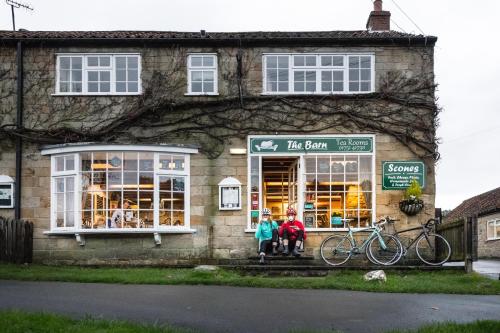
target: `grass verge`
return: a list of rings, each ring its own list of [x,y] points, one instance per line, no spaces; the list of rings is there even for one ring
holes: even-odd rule
[[[288,288],[301,289],[336,289],[381,292],[416,293],[431,293],[500,295],[500,281],[489,279],[477,274],[467,274],[455,271],[433,271],[429,272],[411,271],[400,272],[387,271],[387,283],[367,282],[363,280],[364,271],[348,270],[331,271],[330,275],[323,277],[280,277],[244,276],[235,271],[221,269],[214,272],[198,271],[191,269],[153,268],[98,268],[67,266],[22,265],[0,264],[0,279],[35,281],[54,281],[100,283],[141,284],[188,285],[220,285],[244,287]]]
[[[96,319],[89,317],[79,320],[60,315],[44,313],[28,313],[30,312],[7,310],[9,311],[0,311],[0,328],[2,328],[2,333],[64,333],[68,332],[77,333],[187,333],[195,333],[200,331],[185,328],[175,327],[168,325],[147,325],[132,323],[125,321]],[[424,326],[415,330],[396,330],[387,332],[388,333],[495,333],[500,332],[500,321],[483,320],[465,324],[449,323],[438,323]],[[316,331],[293,330],[289,333],[343,333],[339,331]]]

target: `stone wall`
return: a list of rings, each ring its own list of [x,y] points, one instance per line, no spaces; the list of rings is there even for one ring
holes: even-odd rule
[[[487,235],[487,222],[496,219],[500,219],[500,213],[496,213],[491,215],[479,217],[477,222],[478,226],[478,238],[477,242],[478,252],[478,258],[493,258],[500,259],[500,239],[492,240],[488,240]]]
[[[201,153],[191,156],[191,228],[196,229],[195,234],[163,234],[161,246],[156,246],[151,235],[86,235],[86,246],[79,246],[72,236],[50,236],[43,233],[50,229],[50,157],[40,155],[40,145],[24,143],[23,157],[21,218],[34,221],[34,261],[45,263],[92,264],[168,264],[193,263],[222,258],[243,258],[256,252],[256,242],[253,233],[247,232],[247,155],[229,155],[230,147],[246,147],[246,140],[235,138],[224,147],[218,158],[212,159]],[[139,52],[142,57],[142,80],[145,87],[151,84],[153,73],[163,74],[168,80],[169,94],[180,100],[203,101],[215,99],[219,97],[186,97],[186,55],[191,52],[217,52],[219,65],[219,92],[221,97],[237,95],[236,74],[236,48],[141,48],[61,47],[31,46],[26,49],[24,63],[25,73],[24,120],[26,127],[44,129],[56,126],[80,127],[105,126],[106,121],[122,114],[125,108],[139,100],[141,96],[55,96],[55,67],[56,53],[69,52]],[[397,71],[409,77],[433,73],[432,49],[423,47],[385,47],[257,48],[244,50],[244,91],[250,95],[259,96],[262,91],[262,52],[371,52],[375,53],[376,91],[382,77],[391,71]],[[417,158],[408,148],[393,137],[383,133],[369,133],[376,135],[376,218],[388,215],[402,220],[397,224],[400,228],[421,223],[434,215],[435,186],[434,179],[434,160],[426,159],[427,182],[423,197],[426,210],[415,217],[407,217],[399,211],[398,204],[403,195],[402,191],[382,191],[381,165],[383,160],[411,160]],[[15,48],[0,46],[0,125],[15,123]],[[218,211],[218,183],[229,175],[242,181],[242,211]],[[4,139],[0,144],[0,173],[15,177],[15,151],[12,142]],[[309,234],[305,252],[318,256],[319,246],[326,233]],[[360,134],[355,128],[341,129],[314,133],[317,134]],[[0,211],[2,216],[13,216],[13,209]],[[191,138],[184,138],[171,144],[189,143]],[[128,143],[127,138],[121,138],[121,143]],[[151,144],[163,142],[160,138]],[[430,115],[422,110],[424,116]]]

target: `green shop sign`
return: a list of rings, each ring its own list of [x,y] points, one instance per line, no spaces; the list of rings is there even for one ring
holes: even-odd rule
[[[382,161],[382,176],[383,180],[382,187],[383,190],[403,190],[410,186],[411,180],[416,179],[422,188],[425,186],[425,166],[423,162],[417,161]]]
[[[258,154],[277,153],[341,153],[352,152],[369,153],[373,152],[373,139],[370,137],[342,137],[276,137],[254,138],[250,138],[250,153]]]

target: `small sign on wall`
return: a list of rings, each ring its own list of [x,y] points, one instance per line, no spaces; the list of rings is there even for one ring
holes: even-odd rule
[[[403,190],[409,187],[414,178],[423,189],[425,186],[425,164],[420,161],[382,161],[382,190]]]
[[[241,201],[241,183],[235,178],[231,177],[227,177],[219,183],[219,210],[242,210]]]
[[[3,175],[0,175],[0,208],[13,208],[14,206],[14,181],[11,177]]]

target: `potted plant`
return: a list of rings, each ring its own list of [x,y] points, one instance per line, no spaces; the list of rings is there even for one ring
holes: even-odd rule
[[[422,190],[417,180],[413,179],[410,185],[406,190],[404,200],[400,200],[399,206],[401,211],[410,216],[416,215],[423,209],[424,205],[423,201],[420,199],[422,192]]]
[[[342,220],[341,214],[337,212],[333,212],[331,216],[331,225],[334,226],[343,225],[343,221]]]

